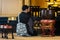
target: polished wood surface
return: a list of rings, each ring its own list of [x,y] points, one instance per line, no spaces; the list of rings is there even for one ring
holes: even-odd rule
[[[41,29],[42,29],[42,35],[45,35],[46,34],[46,30],[49,35],[54,35],[54,30],[56,30],[54,29],[55,20],[41,20]],[[48,31],[47,31],[48,30]]]
[[[9,38],[7,39],[1,38],[1,33],[0,36],[0,40],[60,40],[60,36],[48,37],[43,37],[39,36],[29,37],[25,37],[17,36],[15,32],[14,35],[15,39],[13,39],[11,38],[11,34],[9,34]]]

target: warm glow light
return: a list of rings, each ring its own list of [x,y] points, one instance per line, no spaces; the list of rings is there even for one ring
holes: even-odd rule
[[[8,20],[16,20],[16,17],[9,17]]]
[[[59,5],[59,3],[54,1],[55,2],[49,2],[48,5],[53,5],[55,7]]]
[[[36,12],[36,16],[38,17],[38,12]]]
[[[59,5],[55,4],[52,6],[56,7]]]
[[[57,17],[57,13],[55,11],[55,17]]]
[[[11,20],[14,20],[14,17],[11,17]]]
[[[35,12],[33,12],[33,16],[35,17]]]
[[[51,3],[51,2],[47,4],[51,5],[49,4],[53,4],[55,3]]]
[[[8,19],[9,20],[11,20],[10,16]]]

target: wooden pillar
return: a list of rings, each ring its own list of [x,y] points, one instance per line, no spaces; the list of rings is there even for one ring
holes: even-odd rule
[[[2,0],[0,0],[0,16],[2,13]]]
[[[29,5],[30,7],[30,0],[25,0],[25,5]]]
[[[19,9],[20,7],[19,11],[21,12],[22,11],[23,1],[24,0],[19,0]]]

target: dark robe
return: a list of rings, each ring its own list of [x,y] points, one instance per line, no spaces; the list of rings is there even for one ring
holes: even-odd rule
[[[23,24],[27,24],[29,20],[30,17],[27,13],[23,12],[19,15],[20,22],[25,23]]]
[[[28,23],[30,16],[28,13],[22,12],[19,16],[20,22],[26,24],[26,28],[29,35],[30,33],[31,35]]]
[[[19,16],[20,22],[26,24],[26,26],[28,34],[32,35],[32,36],[36,34],[33,32],[35,32],[33,26],[33,21],[30,15],[28,14],[30,13],[26,13],[22,12]]]

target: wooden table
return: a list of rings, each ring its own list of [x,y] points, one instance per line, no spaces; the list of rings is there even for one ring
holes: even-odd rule
[[[54,35],[54,33],[55,27],[54,29],[55,20],[41,20],[40,23],[41,23],[42,35],[46,35],[46,33],[50,35]]]
[[[13,31],[13,27],[9,25],[0,25],[0,28],[2,32],[2,38],[7,38],[8,40],[8,31],[11,30],[12,35],[12,39],[14,39]]]

